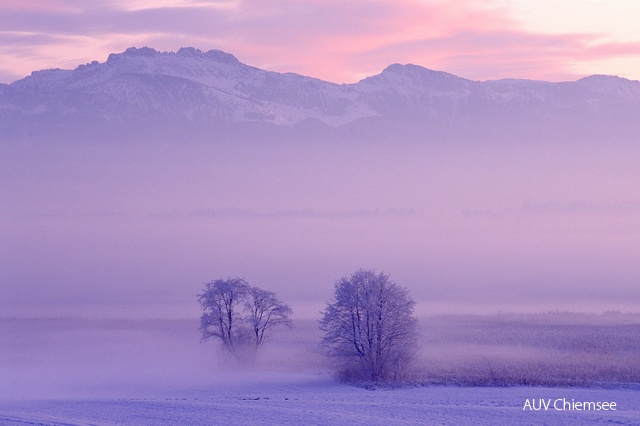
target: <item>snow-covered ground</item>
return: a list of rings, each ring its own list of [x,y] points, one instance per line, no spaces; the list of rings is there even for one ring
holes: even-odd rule
[[[319,332],[314,321],[298,322],[296,328],[276,336],[252,368],[239,366],[231,361],[222,359],[212,343],[199,344],[197,321],[42,319],[0,319],[0,425],[362,425],[594,425],[599,424],[640,425],[640,386],[627,383],[625,389],[562,387],[479,387],[435,386],[365,389],[341,383],[333,378],[325,360],[318,353]],[[446,368],[464,365],[466,358],[456,358],[450,343],[470,339],[458,329],[470,327],[465,318],[481,324],[472,335],[502,355],[500,359],[487,349],[474,355],[486,358],[483,365],[498,366],[525,361],[552,367],[556,364],[545,361],[549,356],[528,358],[500,340],[488,345],[495,337],[493,331],[481,334],[479,330],[496,321],[472,317],[456,319],[430,319],[428,344],[441,358],[427,351],[423,356],[425,365],[442,361],[443,356],[452,359]],[[553,403],[558,399],[577,402],[616,402],[616,411],[554,410]],[[580,352],[554,350],[555,355],[570,367],[585,361]],[[531,334],[513,317],[507,324],[518,334]],[[537,347],[517,341],[520,351],[535,352]],[[526,410],[527,401],[537,408],[542,403],[550,404],[547,410]],[[484,347],[470,343],[458,350],[479,351]],[[588,318],[578,317],[577,321],[584,325]],[[562,341],[567,341],[566,333],[562,332]],[[557,328],[544,328],[558,333]],[[593,321],[605,321],[597,316]],[[628,356],[638,353],[633,349]]]
[[[601,424],[640,425],[640,392],[636,390],[622,390],[563,388],[498,388],[426,387],[368,390],[338,383],[327,377],[308,375],[293,375],[237,385],[192,391],[182,391],[160,396],[94,399],[72,399],[0,403],[0,424],[7,425],[233,425],[493,425],[591,425]],[[551,407],[546,411],[523,410],[526,400],[540,399],[553,401],[564,398],[568,401],[608,401],[617,403],[617,411],[558,411]]]

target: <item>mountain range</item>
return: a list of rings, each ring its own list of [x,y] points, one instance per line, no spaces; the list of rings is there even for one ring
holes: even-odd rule
[[[216,50],[204,51],[185,47],[175,52],[160,52],[148,47],[131,48],[120,54],[111,54],[103,64],[95,61],[72,70],[53,69],[34,72],[26,78],[0,86],[0,141],[103,138],[138,139],[152,137],[158,139],[230,137],[275,134],[305,135],[309,128],[342,137],[408,137],[437,140],[500,139],[531,138],[583,140],[609,138],[627,139],[640,137],[640,82],[612,76],[597,75],[570,82],[551,82],[509,79],[490,81],[474,81],[414,65],[391,64],[380,73],[353,84],[336,84],[297,74],[267,71],[244,64],[231,54]]]

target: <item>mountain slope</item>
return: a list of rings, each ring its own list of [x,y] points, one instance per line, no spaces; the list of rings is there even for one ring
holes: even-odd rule
[[[110,55],[106,62],[82,65],[73,70],[49,70],[35,72],[23,79],[0,87],[0,139],[5,140],[27,140],[51,137],[80,138],[96,133],[116,137],[155,134],[176,137],[201,137],[215,131],[256,123],[261,129],[284,126],[290,127],[312,122],[334,128],[364,133],[383,128],[391,134],[408,130],[416,135],[427,132],[442,138],[549,136],[589,137],[616,134],[621,137],[636,137],[640,132],[637,118],[640,114],[640,82],[605,76],[593,76],[575,82],[555,83],[520,80],[507,80],[478,82],[412,65],[391,65],[379,74],[350,85],[339,85],[295,74],[270,72],[243,64],[230,54],[215,50],[204,52],[191,48],[183,48],[176,52],[159,52],[149,48],[129,48],[123,53]]]

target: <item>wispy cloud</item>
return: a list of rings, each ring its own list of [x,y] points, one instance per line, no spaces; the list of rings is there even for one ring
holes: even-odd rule
[[[530,216],[582,215],[603,214],[611,215],[622,214],[638,214],[640,211],[640,203],[636,202],[614,203],[574,202],[565,203],[551,202],[537,203],[525,201],[520,206],[513,208],[506,208],[498,210],[488,209],[468,209],[463,211],[463,215],[469,217],[507,217]]]
[[[100,211],[85,213],[38,212],[21,214],[13,217],[12,220],[23,221],[78,220],[123,219],[137,220],[146,219],[210,220],[227,219],[339,219],[362,218],[417,218],[424,214],[411,208],[394,208],[390,209],[318,211],[311,209],[291,209],[272,211],[262,211],[254,209],[232,208],[220,208],[218,209],[200,209],[185,211],[163,211],[153,212],[146,215],[134,215],[130,213],[114,211]]]
[[[310,209],[293,209],[264,212],[248,209],[204,209],[183,213],[178,212],[168,213],[161,213],[156,217],[168,217],[183,218],[186,216],[193,218],[211,219],[218,218],[260,218],[283,219],[297,219],[319,218],[328,219],[335,218],[339,219],[356,218],[380,218],[387,217],[400,218],[404,217],[411,218],[420,214],[413,209],[407,208],[396,208],[398,209],[353,210],[331,211],[318,211]]]

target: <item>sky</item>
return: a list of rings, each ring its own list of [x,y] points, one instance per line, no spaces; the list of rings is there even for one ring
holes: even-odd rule
[[[391,63],[411,63],[476,80],[515,78],[567,81],[593,74],[609,74],[636,80],[640,78],[640,32],[637,27],[640,5],[636,0],[465,0],[356,0],[348,2],[333,0],[6,0],[0,2],[0,83],[10,83],[36,70],[54,68],[71,69],[94,60],[103,62],[110,53],[123,52],[126,48],[148,46],[165,52],[189,46],[203,50],[218,49],[234,54],[244,63],[279,72],[294,72],[338,83],[352,83],[379,72]]]

